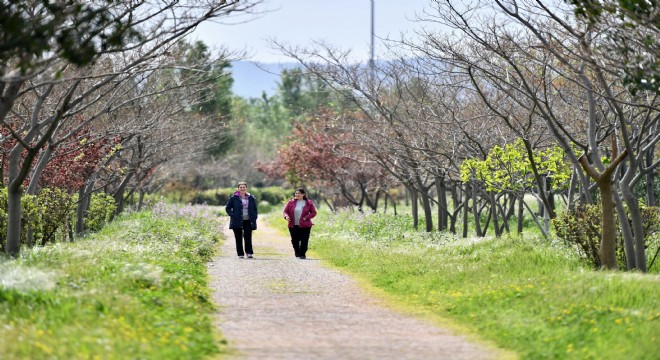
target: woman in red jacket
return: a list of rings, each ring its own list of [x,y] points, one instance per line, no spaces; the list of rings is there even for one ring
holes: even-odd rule
[[[311,200],[307,199],[306,192],[303,188],[299,188],[295,190],[293,199],[289,200],[285,206],[283,213],[284,219],[288,221],[288,226],[294,251],[296,258],[305,259],[312,225],[313,225],[312,219],[316,216],[317,212]]]

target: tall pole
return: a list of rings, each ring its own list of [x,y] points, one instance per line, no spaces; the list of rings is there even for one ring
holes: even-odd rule
[[[371,35],[370,56],[370,61],[369,61],[371,69],[373,70],[375,64],[374,63],[374,52],[375,26],[374,22],[375,6],[374,4],[375,0],[371,0]]]

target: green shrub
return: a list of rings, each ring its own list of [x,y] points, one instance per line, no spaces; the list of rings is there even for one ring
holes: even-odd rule
[[[24,194],[21,200],[22,206],[21,243],[29,246],[37,244],[43,245],[49,242],[56,242],[66,240],[68,235],[68,225],[76,223],[76,216],[75,212],[77,201],[77,195],[71,195],[59,188],[43,188],[37,196]],[[85,222],[86,229],[98,231],[111,220],[116,210],[113,197],[103,193],[92,195],[90,206]],[[0,235],[3,248],[6,241],[7,227],[7,188],[3,187],[0,190]]]
[[[42,246],[48,242],[57,242],[57,238],[58,230],[64,230],[66,235],[66,227],[67,221],[71,221],[72,215],[74,211],[76,199],[71,195],[60,189],[56,188],[46,188],[41,190],[37,200],[42,211],[43,223],[43,235],[40,242]],[[24,203],[28,195],[24,195]]]
[[[251,189],[256,198],[260,201],[265,201],[272,205],[284,204],[284,202],[293,197],[293,190],[281,188],[282,187],[267,187],[263,188],[257,188]]]
[[[20,240],[22,244],[28,244],[32,245],[36,239],[41,239],[44,235],[44,220],[48,221],[51,219],[43,216],[53,216],[47,212],[41,198],[33,195],[23,195],[21,203],[22,209],[22,216]],[[0,237],[3,251],[6,242],[8,214],[7,191],[6,186],[0,189]]]
[[[111,221],[116,211],[116,205],[113,197],[104,193],[95,193],[91,195],[90,207],[85,218],[85,229],[92,231],[98,231],[106,224]]]
[[[647,269],[650,270],[654,265],[657,260],[657,255],[660,250],[660,207],[643,206],[641,209],[642,217],[642,221],[644,225],[645,243],[647,257],[652,258],[647,264]]]
[[[556,218],[552,220],[557,236],[566,244],[577,251],[580,255],[596,268],[600,268],[600,260],[598,251],[601,237],[601,228],[600,219],[601,209],[600,205],[579,205],[572,211],[565,211],[558,214]]]
[[[228,198],[234,194],[236,190],[235,188],[220,188],[196,192],[190,202],[193,204],[205,204],[215,206],[224,206],[227,202]],[[280,187],[268,187],[264,188],[249,188],[248,192],[256,197],[257,201],[261,202],[264,201],[271,205],[281,205],[288,199],[292,197],[292,191],[284,189]]]
[[[602,230],[601,223],[601,207],[599,203],[595,205],[579,205],[572,211],[561,212],[552,220],[557,236],[570,247],[574,249],[595,268],[600,268],[599,248]],[[647,250],[647,256],[652,256],[658,248],[660,241],[658,234],[660,230],[660,208],[654,207],[642,206],[641,210],[645,236],[645,246]],[[619,224],[617,222],[617,258],[620,268],[625,269],[626,263],[623,242]],[[653,264],[653,257],[647,267],[650,268]]]

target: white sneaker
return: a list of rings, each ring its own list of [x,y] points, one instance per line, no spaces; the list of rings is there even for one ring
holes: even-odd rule
[[[243,256],[238,256],[239,259],[243,259],[245,257]]]
[[[253,259],[253,254],[247,254],[247,258],[251,259],[252,257]]]

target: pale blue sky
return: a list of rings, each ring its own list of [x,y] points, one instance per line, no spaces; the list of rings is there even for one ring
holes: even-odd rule
[[[310,44],[314,40],[322,40],[342,49],[351,49],[353,56],[358,59],[368,59],[370,46],[370,18],[371,0],[265,0],[255,10],[263,13],[257,17],[253,16],[242,16],[223,21],[225,24],[213,23],[202,24],[194,33],[192,37],[203,41],[212,47],[221,46],[231,49],[246,49],[251,56],[248,60],[260,62],[286,62],[291,60],[279,54],[270,47],[268,39],[273,38],[293,46]],[[375,0],[375,21],[376,49],[378,49],[379,38],[399,38],[402,32],[410,33],[421,25],[410,20],[415,18],[415,13],[420,13],[433,2],[429,0]]]

